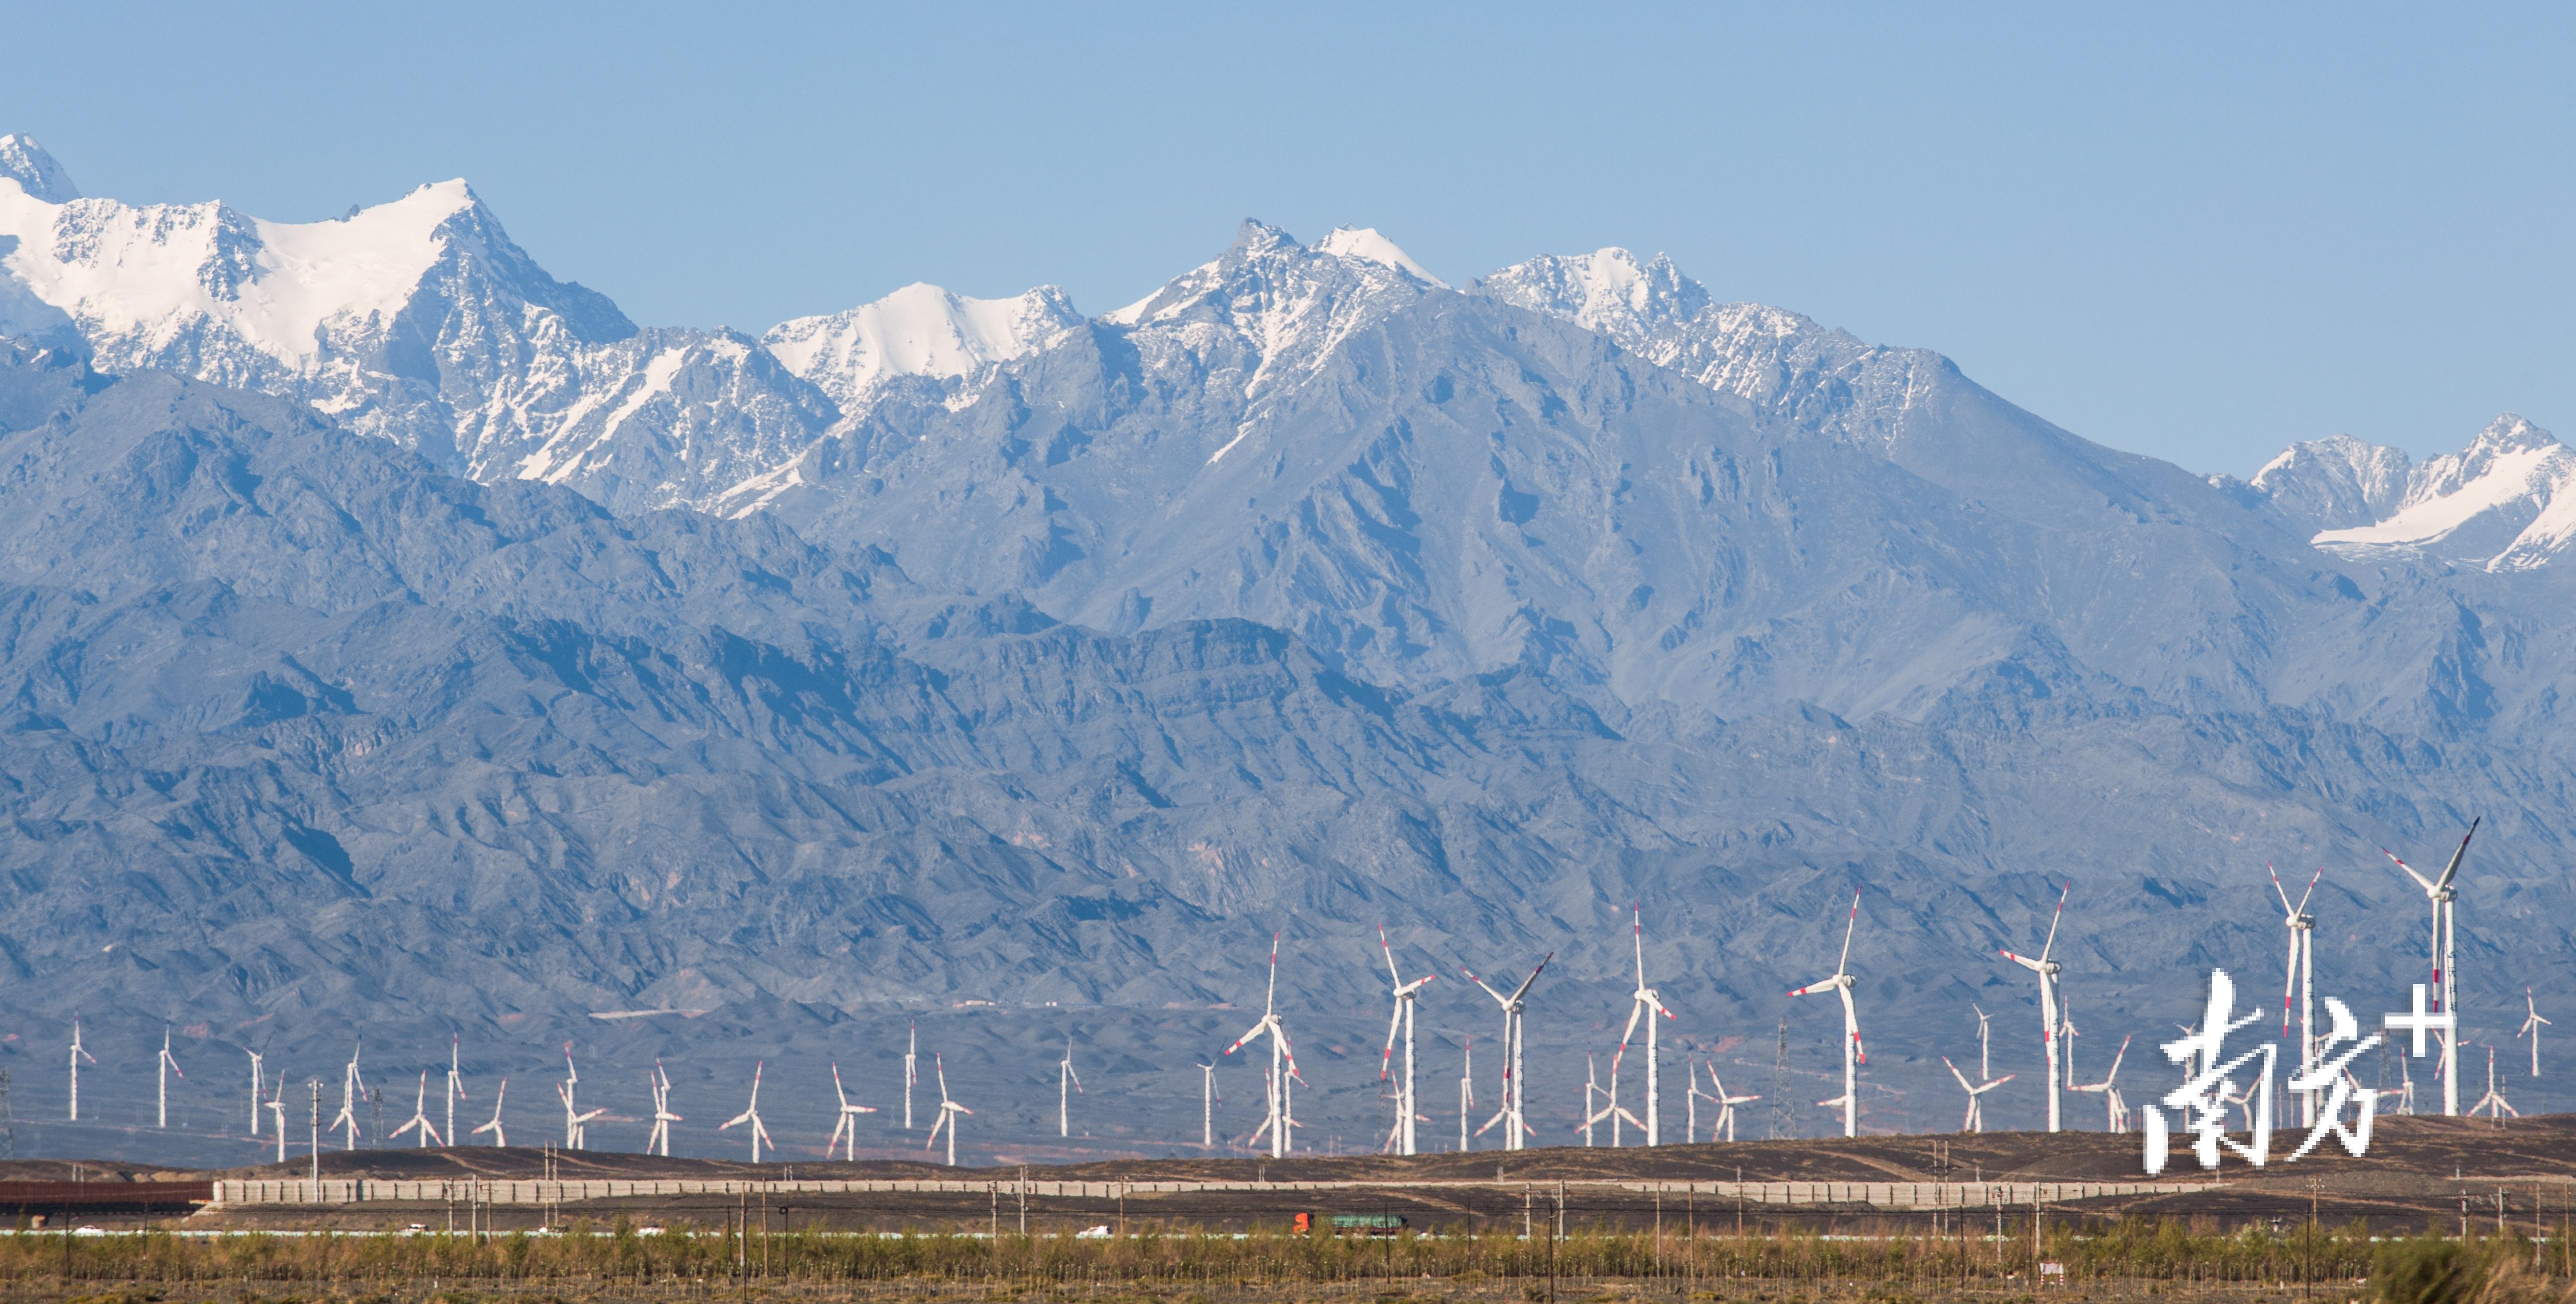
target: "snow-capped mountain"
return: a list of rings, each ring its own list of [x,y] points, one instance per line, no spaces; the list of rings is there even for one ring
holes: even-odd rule
[[[14,180],[25,194],[47,203],[64,204],[80,197],[77,187],[50,154],[34,138],[21,134],[0,135],[0,179]]]
[[[795,456],[842,417],[832,399],[747,337],[728,331],[640,330],[604,296],[545,274],[462,180],[423,186],[403,198],[316,223],[265,222],[222,203],[135,206],[77,195],[63,169],[30,140],[11,137],[0,185],[0,333],[79,343],[103,371],[157,368],[306,401],[354,429],[388,438],[450,469],[488,482],[523,477],[571,485],[621,511],[699,502]]]
[[[2420,556],[2490,571],[2528,570],[2546,565],[2576,541],[2576,455],[2551,434],[2508,412],[2491,423],[2464,450],[2415,465],[2403,451],[2344,436],[2295,445],[2262,469],[2249,483],[2277,509],[2314,529],[2315,546],[2355,559],[2378,560]]]
[[[884,386],[907,376],[941,382],[949,394],[965,388],[987,368],[1047,345],[1085,321],[1061,289],[1046,285],[1009,299],[974,299],[918,282],[875,302],[834,314],[792,319],[765,332],[760,342],[793,373],[819,386],[846,410],[862,410]]]
[[[1820,434],[1886,442],[1910,399],[1949,364],[1931,351],[1875,346],[1791,312],[1756,304],[1717,302],[1702,284],[1686,276],[1663,254],[1641,263],[1630,251],[1612,246],[1591,254],[1534,258],[1477,280],[1470,292],[1581,324],[1646,359]]]

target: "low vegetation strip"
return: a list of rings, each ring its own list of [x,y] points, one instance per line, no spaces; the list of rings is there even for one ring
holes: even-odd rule
[[[741,1221],[721,1228],[641,1229],[627,1222],[540,1234],[21,1234],[0,1237],[0,1293],[9,1298],[184,1297],[222,1287],[241,1298],[338,1296],[352,1292],[415,1298],[438,1292],[548,1293],[564,1299],[657,1297],[733,1289],[791,1295],[828,1289],[866,1296],[875,1287],[1003,1300],[1118,1291],[1153,1298],[1298,1296],[1375,1283],[1396,1296],[1433,1287],[1530,1300],[1622,1282],[1635,1294],[1669,1292],[1685,1299],[1807,1299],[1856,1294],[1882,1300],[2065,1284],[2088,1296],[2306,1287],[2319,1298],[2347,1300],[2370,1294],[2387,1304],[2506,1304],[2567,1299],[2572,1263],[2566,1235],[2376,1238],[2357,1227],[2215,1232],[2167,1220],[2007,1225],[2000,1236],[1972,1224],[1943,1235],[1719,1235],[1574,1233],[1566,1236],[1218,1235],[1156,1229],[1130,1235],[1019,1236],[772,1233]]]

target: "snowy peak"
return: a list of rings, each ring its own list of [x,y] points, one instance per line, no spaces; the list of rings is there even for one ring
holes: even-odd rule
[[[1366,261],[1403,272],[1431,286],[1444,289],[1450,287],[1408,256],[1402,249],[1373,228],[1338,227],[1314,247],[1319,252],[1338,257]]]
[[[2346,528],[2374,523],[2395,511],[2406,497],[2414,470],[2412,460],[2402,450],[2370,443],[2346,434],[2292,445],[2257,472],[2250,484],[2278,509],[2313,531]]]
[[[847,409],[861,403],[896,377],[921,376],[943,381],[966,379],[993,365],[1035,351],[1082,324],[1083,319],[1061,289],[1046,285],[1008,299],[974,299],[918,282],[874,302],[834,314],[795,319],[776,326],[761,341],[793,373],[819,386]]]
[[[2492,571],[2523,570],[2545,565],[2576,540],[2576,455],[2548,432],[2509,412],[2488,425],[2467,448],[2408,469],[2403,454],[2346,438],[2298,446],[2259,473],[2254,482],[2293,512],[2314,502],[2329,487],[2342,487],[2356,507],[2377,509],[2363,522],[2324,529],[2313,536],[2315,546],[2352,557],[2424,556]],[[2394,502],[2385,501],[2390,484],[2403,485]]]
[[[1130,329],[1139,349],[1151,360],[1238,377],[1242,397],[1264,395],[1316,370],[1342,341],[1429,294],[1446,289],[1391,242],[1372,230],[1344,228],[1309,248],[1282,229],[1247,218],[1225,254],[1172,280],[1148,297],[1102,317],[1103,323]]]
[[[34,138],[23,134],[0,135],[0,180],[14,181],[25,195],[40,202],[58,205],[80,198],[79,191],[63,168]]]
[[[1710,389],[1735,396],[1825,437],[1889,444],[1912,403],[1936,377],[1950,370],[1946,360],[1925,350],[1878,348],[1792,312],[1757,304],[1721,302],[1661,254],[1643,262],[1625,248],[1607,247],[1589,254],[1540,256],[1475,281],[1467,292],[1584,326],[1649,362],[1679,371]]]

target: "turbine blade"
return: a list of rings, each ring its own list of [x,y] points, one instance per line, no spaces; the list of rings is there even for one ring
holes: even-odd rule
[[[1553,952],[1546,954],[1530,974],[1513,993],[1512,999],[1515,1003],[1528,991],[1553,958]]]
[[[2483,816],[2473,819],[2471,828],[2463,838],[2437,882],[2437,886],[2447,887],[2452,883],[2470,842]]]
[[[2383,848],[2383,852],[2399,868],[2423,890],[2429,895],[2435,891],[2435,884],[2424,877],[2393,852]]]
[[[2321,865],[2315,872],[2294,913],[2304,914],[2306,907],[2322,877],[2325,868]]]
[[[2277,873],[2277,869],[2267,860],[2266,866],[2285,913],[2290,914],[2297,914],[2296,909],[2291,906]]]
[[[2043,963],[2047,960],[2053,948],[2054,935],[2058,930],[2067,896],[2071,891],[2071,878],[2061,892],[2061,898],[2052,917],[2052,923],[2040,959]]]
[[[1846,971],[1848,966],[1848,956],[1857,920],[1857,910],[1860,899],[1860,891],[1856,889],[1841,954],[1836,971],[1837,975]]]
[[[1382,924],[1377,927],[1380,934],[1382,951],[1393,983],[1399,987],[1403,986],[1403,981],[1392,958],[1391,947],[1388,941]]]

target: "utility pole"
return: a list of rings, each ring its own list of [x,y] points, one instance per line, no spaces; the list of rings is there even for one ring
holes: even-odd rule
[[[1788,1073],[1786,1063],[1787,1041],[1787,1021],[1784,1015],[1779,1021],[1775,1055],[1775,1070],[1772,1091],[1773,1105],[1769,1136],[1772,1140],[1786,1139],[1792,1130],[1789,1100]]]
[[[311,1144],[310,1155],[310,1179],[315,1185],[313,1199],[320,1201],[319,1176],[319,1159],[320,1147],[319,1132],[321,1119],[319,1077],[309,1079]]]

